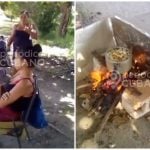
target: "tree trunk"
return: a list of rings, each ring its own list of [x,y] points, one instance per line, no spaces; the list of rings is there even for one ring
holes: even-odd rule
[[[67,2],[63,4],[60,9],[61,9],[61,15],[62,13],[61,17],[59,29],[59,34],[62,38],[63,37],[66,35],[67,31],[67,29],[70,19],[71,12],[72,2]]]

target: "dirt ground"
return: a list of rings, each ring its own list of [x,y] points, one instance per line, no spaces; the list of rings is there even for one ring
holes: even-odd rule
[[[88,117],[88,111],[83,109],[81,106],[81,99],[80,101],[77,93],[77,126],[76,124],[77,130],[77,147],[80,148],[150,148],[150,113],[139,119],[135,120],[130,117],[125,110],[116,109],[111,116],[101,135],[99,135],[100,124],[102,120],[99,116],[95,117]],[[125,3],[117,2],[86,2],[88,3],[82,2],[77,2],[77,10],[78,14],[77,19],[77,28],[81,28],[91,24],[96,21],[101,20],[107,17],[115,16],[116,15],[122,18],[127,20],[144,30],[150,33],[149,27],[150,23],[148,18],[147,18],[150,14],[149,8],[150,2],[145,3],[123,2]]]
[[[88,117],[89,112],[85,110],[81,107],[81,103],[79,104],[78,102],[77,109],[77,147],[80,148],[150,148],[150,134],[149,136],[150,128],[150,119],[148,119],[149,114],[137,120],[135,120],[128,116],[128,115],[125,110],[118,110],[116,109],[114,113],[110,116],[110,118],[105,127],[101,135],[100,136],[98,131],[99,131],[102,119],[102,118],[91,116],[93,117]],[[92,124],[91,122],[92,119]]]

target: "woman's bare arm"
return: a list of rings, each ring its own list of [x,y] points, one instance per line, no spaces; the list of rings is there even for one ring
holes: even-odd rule
[[[30,27],[26,27],[25,30],[29,35],[30,33],[31,38],[33,39],[37,39],[38,37],[38,32],[36,27],[33,23]]]
[[[2,85],[0,85],[0,97],[2,94]]]
[[[33,24],[31,28],[31,34],[30,34],[33,39],[38,39],[38,32],[36,26]]]
[[[28,93],[30,89],[31,91],[31,84],[30,82],[26,80],[23,80],[21,81],[17,84],[15,86],[10,92],[7,92],[2,95],[0,99],[0,108],[2,108],[12,103],[13,103],[21,97],[25,95],[28,90]]]

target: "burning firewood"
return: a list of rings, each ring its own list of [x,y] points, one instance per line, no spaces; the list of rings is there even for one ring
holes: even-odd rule
[[[103,117],[102,122],[100,127],[99,134],[100,135],[104,128],[111,114],[115,108],[115,107],[121,99],[125,89],[129,91],[130,95],[136,95],[137,97],[141,97],[141,91],[136,88],[130,86],[134,85],[136,81],[141,80],[143,83],[146,79],[150,80],[150,77],[146,75],[150,72],[150,61],[149,63],[150,57],[150,53],[146,48],[139,46],[133,46],[132,48],[133,52],[132,59],[133,61],[131,69],[125,72],[120,72],[119,76],[118,77],[114,79],[113,77],[113,73],[118,71],[120,70],[108,70],[108,69],[105,62],[105,58],[100,55],[95,51],[91,54],[99,61],[100,66],[97,70],[93,70],[90,74],[90,79],[89,88],[91,88],[90,94],[90,100],[89,98],[87,102],[88,104],[89,117],[90,116],[97,114],[100,116],[102,113]],[[127,82],[127,87],[123,84],[122,84],[125,79]],[[136,107],[137,105],[139,109],[139,107],[137,104]],[[90,86],[91,83],[91,87]]]
[[[91,83],[88,83],[84,84],[77,86],[76,90],[80,90],[86,88],[86,87],[90,87],[91,85]]]

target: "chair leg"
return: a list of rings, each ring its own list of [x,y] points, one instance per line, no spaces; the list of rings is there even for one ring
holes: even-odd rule
[[[26,125],[24,122],[24,128],[29,142],[30,140],[31,142],[31,138]]]
[[[16,136],[18,144],[18,147],[21,148],[22,148],[20,137],[17,132],[16,130]],[[17,128],[14,120],[13,122],[14,130]]]
[[[17,140],[19,149],[20,148],[22,148],[20,137],[17,135]]]

